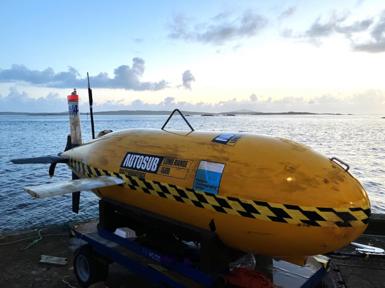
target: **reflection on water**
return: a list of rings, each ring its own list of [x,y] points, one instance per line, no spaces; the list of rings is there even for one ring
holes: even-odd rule
[[[48,165],[12,165],[9,160],[15,158],[56,154],[64,149],[68,132],[68,121],[66,116],[0,116],[1,135],[0,140],[0,231],[19,229],[88,218],[96,216],[98,209],[96,196],[90,193],[83,193],[81,201],[81,212],[77,215],[71,212],[71,195],[66,195],[52,199],[34,200],[21,188],[27,185],[35,185],[70,179],[70,174],[66,166],[62,164],[57,167],[54,179],[50,179],[48,175]],[[224,116],[210,117],[192,116],[187,118],[196,130],[215,131],[227,131],[246,132],[286,138],[305,144],[328,157],[336,156],[349,164],[351,173],[361,181],[369,194],[374,212],[385,212],[385,120],[378,116],[328,116],[324,115],[314,116],[242,116],[228,117]],[[120,130],[128,128],[160,128],[168,116],[100,116],[95,116],[97,132],[104,129]],[[90,133],[88,119],[84,116],[82,129],[84,140],[89,139]],[[169,124],[169,127],[189,130],[180,119]]]

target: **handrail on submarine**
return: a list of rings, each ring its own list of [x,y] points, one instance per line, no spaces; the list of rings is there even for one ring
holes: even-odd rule
[[[191,130],[193,133],[194,129],[192,126],[185,117],[182,112],[178,109],[174,109],[165,122],[161,128],[161,130],[166,130],[164,129],[168,123],[175,113],[175,112],[179,113],[179,114]]]
[[[347,163],[336,157],[334,157],[330,158],[331,161],[336,163],[343,168],[346,172],[349,171],[350,167]],[[346,167],[342,167],[342,165],[344,166]]]

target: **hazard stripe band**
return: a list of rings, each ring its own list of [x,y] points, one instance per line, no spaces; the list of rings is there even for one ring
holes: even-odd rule
[[[120,185],[127,187],[131,190],[141,192],[162,198],[171,200],[220,213],[235,215],[267,221],[291,224],[302,226],[331,227],[348,227],[361,226],[368,223],[370,212],[370,207],[331,208],[327,207],[313,207],[288,204],[275,203],[253,200],[242,199],[235,197],[227,197],[195,191],[195,190],[157,181],[151,181],[136,177],[93,167],[76,160],[70,159],[69,165],[75,173],[79,176],[92,178],[104,175],[118,177],[124,180],[124,184]]]

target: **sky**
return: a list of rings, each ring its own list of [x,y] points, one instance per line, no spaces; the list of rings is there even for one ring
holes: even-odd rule
[[[66,97],[76,87],[84,108],[88,100],[86,75],[89,71],[96,110],[169,110],[176,108],[193,111],[220,112],[242,110],[266,112],[295,111],[368,114],[382,114],[385,110],[385,1],[366,0],[314,1],[254,1],[239,0],[235,1],[86,1],[41,1],[1,0],[0,8],[0,111],[27,112],[59,112],[67,110]]]

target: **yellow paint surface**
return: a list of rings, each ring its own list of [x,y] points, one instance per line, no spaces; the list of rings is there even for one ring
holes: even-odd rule
[[[245,201],[261,201],[271,203],[273,208],[285,208],[283,204],[296,205],[317,213],[329,221],[340,221],[339,217],[328,211],[318,211],[316,207],[321,207],[344,211],[350,208],[370,208],[367,194],[357,180],[335,163],[307,147],[284,139],[242,134],[234,145],[216,143],[211,140],[221,133],[206,133],[194,132],[187,135],[155,130],[136,129],[112,133],[64,153],[66,156],[90,166],[116,173],[127,173],[131,176],[142,177],[148,181],[155,181],[192,189],[199,164],[202,160],[224,164],[218,196],[239,198]],[[111,187],[100,189],[101,196],[116,200],[196,226],[207,229],[210,221],[214,219],[219,237],[228,245],[238,249],[273,256],[294,257],[319,254],[331,251],[346,245],[358,237],[366,229],[366,224],[356,220],[350,227],[341,227],[330,225],[316,227],[298,223],[304,215],[294,210],[286,210],[291,218],[285,223],[273,221],[268,217],[275,215],[267,208],[260,208],[261,215],[255,218],[242,217],[229,208],[227,213],[218,213],[210,203],[201,208],[175,201],[170,195],[164,198],[132,190],[126,187]],[[128,152],[156,155],[167,158],[168,163],[163,163],[157,173],[146,173],[121,169],[122,162]],[[367,215],[354,212],[358,218],[366,219]],[[236,201],[230,205],[236,209]]]

